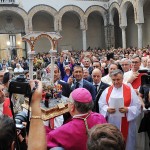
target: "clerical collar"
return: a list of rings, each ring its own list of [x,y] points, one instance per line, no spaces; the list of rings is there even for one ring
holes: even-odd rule
[[[113,88],[117,90],[122,89],[123,85],[122,83],[122,86],[118,88],[117,89],[114,85],[113,87],[115,87]]]

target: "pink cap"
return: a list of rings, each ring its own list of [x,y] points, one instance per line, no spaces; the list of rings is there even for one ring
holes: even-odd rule
[[[92,97],[91,94],[87,89],[83,88],[78,88],[76,89],[71,93],[73,100],[79,102],[84,103],[88,103],[92,101]]]

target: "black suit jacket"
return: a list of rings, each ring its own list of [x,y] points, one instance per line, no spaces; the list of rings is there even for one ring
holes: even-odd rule
[[[109,84],[102,82],[101,83],[99,87],[98,91],[95,98],[94,111],[98,112],[99,114],[99,107],[98,102],[100,97],[102,93],[106,88],[110,86]]]
[[[84,79],[83,80],[83,88],[87,89],[91,94],[92,96],[93,102],[95,99],[96,93],[95,86],[91,83]],[[72,91],[75,89],[76,85],[75,83],[71,88]]]

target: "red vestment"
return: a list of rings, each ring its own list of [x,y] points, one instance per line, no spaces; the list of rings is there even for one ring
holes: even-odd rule
[[[126,86],[128,85],[123,84],[123,91],[124,103],[124,107],[129,107],[131,102],[131,91],[130,87]],[[127,119],[126,115],[125,117],[122,117],[121,130],[122,133],[125,139],[126,140],[127,140],[128,134],[128,130],[129,124],[127,120]],[[108,92],[106,98],[107,103],[108,105],[108,101],[110,96],[113,89],[113,85],[108,88]]]
[[[139,77],[135,79],[131,84],[134,89],[138,89],[139,87],[140,85],[141,87],[141,76],[145,74],[146,73],[141,73],[137,76]]]

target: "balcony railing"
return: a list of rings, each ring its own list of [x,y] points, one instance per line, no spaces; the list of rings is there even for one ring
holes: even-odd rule
[[[18,5],[18,1],[16,0],[0,0],[0,5],[13,5],[11,4],[15,5]]]

